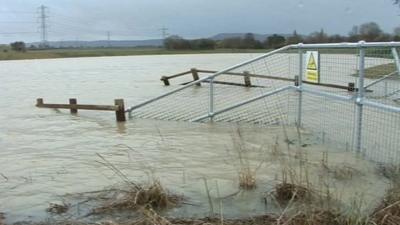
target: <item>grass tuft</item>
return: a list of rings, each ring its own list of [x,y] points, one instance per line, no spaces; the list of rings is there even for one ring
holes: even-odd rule
[[[5,218],[4,213],[0,212],[0,225],[5,225],[5,221],[4,223]]]
[[[276,185],[273,192],[273,197],[274,195],[275,199],[281,203],[286,203],[290,201],[303,201],[308,200],[311,196],[311,190],[303,186],[295,184],[287,183],[281,183]]]
[[[381,203],[375,210],[371,217],[372,217],[372,221],[379,225],[399,225],[400,223],[400,185],[398,184],[393,187],[393,188],[389,189],[385,197]]]
[[[313,209],[309,212],[299,212],[293,216],[293,217],[286,220],[283,224],[290,225],[343,225],[343,224],[339,222],[339,218],[340,214],[334,211],[330,210]]]
[[[171,194],[163,187],[159,181],[155,181],[150,185],[146,187],[137,185],[135,188],[130,188],[127,190],[121,190],[113,191],[113,193],[106,193],[109,197],[99,197],[99,199],[106,199],[101,206],[96,208],[92,210],[91,214],[99,214],[117,211],[131,210],[136,211],[141,209],[144,207],[149,207],[153,209],[161,210],[171,208],[177,206],[183,200],[182,196]]]
[[[66,213],[69,209],[70,208],[70,204],[63,203],[61,204],[54,203],[50,203],[49,207],[45,210],[48,212],[52,214],[62,214]]]

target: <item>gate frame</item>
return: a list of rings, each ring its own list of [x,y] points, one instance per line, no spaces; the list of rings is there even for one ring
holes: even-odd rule
[[[368,106],[391,112],[400,113],[400,107],[382,104],[377,102],[371,101],[365,98],[365,89],[382,81],[396,74],[400,76],[400,62],[398,53],[396,48],[400,48],[400,42],[370,42],[360,41],[356,43],[339,43],[317,44],[304,44],[302,43],[290,45],[274,50],[255,58],[227,68],[206,77],[197,80],[159,96],[151,99],[129,108],[125,112],[129,112],[129,118],[131,118],[131,112],[139,108],[178,92],[185,89],[206,81],[209,82],[209,108],[207,114],[191,120],[191,122],[199,122],[208,119],[212,121],[214,116],[234,109],[266,97],[293,89],[299,93],[297,114],[296,121],[296,125],[300,127],[302,124],[302,112],[303,92],[340,101],[352,102],[356,105],[355,125],[355,144],[357,152],[361,152],[362,146],[363,106]],[[298,49],[299,61],[299,78],[296,85],[291,85],[271,91],[216,111],[214,107],[214,95],[215,91],[214,78],[230,71],[287,50],[295,50]],[[345,96],[317,90],[304,86],[303,82],[304,72],[304,51],[312,49],[345,49],[343,48],[358,49],[359,64],[358,85],[356,93],[351,96]],[[392,53],[397,71],[389,74],[365,86],[364,84],[365,78],[365,50],[368,48],[380,48],[392,48]]]

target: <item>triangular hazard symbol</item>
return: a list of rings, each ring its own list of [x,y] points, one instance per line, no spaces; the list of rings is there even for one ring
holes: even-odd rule
[[[316,64],[315,59],[312,53],[311,54],[307,65],[307,69],[312,70],[317,70],[317,68]]]

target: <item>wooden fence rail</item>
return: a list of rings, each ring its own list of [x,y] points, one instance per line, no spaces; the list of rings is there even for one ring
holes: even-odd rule
[[[111,111],[115,111],[116,119],[119,123],[120,122],[126,121],[125,111],[124,100],[122,99],[115,99],[114,104],[115,105],[95,105],[81,104],[77,104],[77,99],[73,98],[69,99],[69,104],[52,104],[44,103],[43,99],[42,98],[38,98],[36,103],[36,107],[43,108],[64,109],[70,109],[70,114],[74,114],[78,113],[78,110],[90,110]]]
[[[277,80],[292,82],[296,82],[296,78],[293,79],[291,78],[272,76],[267,75],[253,74],[247,71],[242,72],[244,73],[234,72],[225,72],[224,74],[228,75],[239,76],[243,76],[244,80],[243,84],[239,83],[230,82],[222,81],[214,81],[215,84],[220,84],[249,87],[262,87],[257,85],[253,85],[251,82],[251,78],[257,78]],[[193,77],[193,81],[199,80],[199,73],[204,73],[213,74],[219,72],[212,70],[207,70],[192,68],[191,70],[176,74],[169,76],[162,76],[160,80],[164,83],[165,86],[170,86],[170,81],[168,80],[175,78],[187,75],[191,73]],[[358,89],[354,87],[354,83],[350,83],[346,86],[342,85],[323,83],[316,83],[305,81],[302,82],[306,84],[327,87],[341,89],[351,91],[351,92],[358,91]],[[183,85],[190,83],[190,82],[184,82]],[[206,80],[202,82],[208,83],[206,82],[210,82]],[[200,83],[196,84],[200,86]]]

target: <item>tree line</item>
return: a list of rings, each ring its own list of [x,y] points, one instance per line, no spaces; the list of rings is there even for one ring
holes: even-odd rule
[[[235,37],[223,39],[218,41],[210,39],[200,39],[190,40],[177,36],[170,36],[164,40],[164,48],[171,50],[204,50],[220,48],[235,49],[274,49],[282,47],[289,44],[306,43],[327,43],[350,42],[355,42],[361,40],[371,42],[400,41],[400,26],[394,29],[393,33],[385,33],[376,22],[372,22],[362,24],[359,26],[353,26],[348,35],[341,35],[337,34],[331,35],[327,34],[323,29],[312,33],[308,35],[301,35],[294,31],[291,35],[285,36],[277,34],[274,34],[268,37],[263,41],[256,40],[254,34],[250,33],[245,34],[244,37]]]

